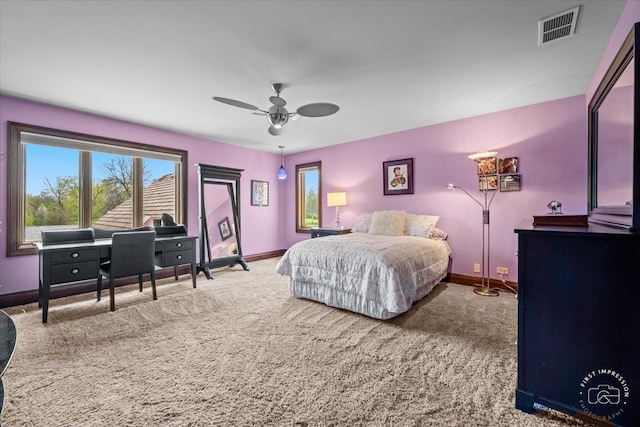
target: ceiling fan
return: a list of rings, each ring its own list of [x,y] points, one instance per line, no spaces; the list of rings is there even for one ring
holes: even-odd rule
[[[300,107],[293,113],[289,112],[285,107],[288,103],[279,95],[286,86],[282,83],[275,83],[270,86],[276,95],[268,98],[273,105],[267,110],[262,110],[251,104],[236,100],[217,96],[211,97],[216,101],[230,105],[258,112],[253,114],[265,115],[270,125],[268,132],[274,136],[281,135],[285,130],[284,126],[288,123],[289,119],[295,120],[301,117],[321,117],[334,114],[340,109],[337,105],[329,103],[313,103],[304,105]]]

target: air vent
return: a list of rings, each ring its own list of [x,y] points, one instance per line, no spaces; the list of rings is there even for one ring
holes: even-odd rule
[[[576,7],[553,15],[542,19],[539,22],[539,26],[538,45],[543,45],[559,39],[569,37],[575,34],[576,25],[580,6],[576,6]]]

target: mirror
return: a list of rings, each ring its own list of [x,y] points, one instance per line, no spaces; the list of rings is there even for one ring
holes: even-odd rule
[[[207,278],[211,279],[210,268],[215,268],[240,264],[246,272],[250,269],[242,258],[240,223],[240,209],[238,201],[240,200],[240,176],[241,170],[198,164],[198,173],[200,180],[199,205],[200,209],[200,259],[198,270],[203,272]]]
[[[589,133],[589,206],[590,222],[628,228],[634,231],[640,231],[640,215],[636,215],[636,210],[640,208],[640,200],[637,196],[640,186],[637,180],[640,174],[640,170],[634,170],[635,160],[639,153],[636,137],[636,124],[634,119],[636,91],[635,80],[636,71],[635,62],[635,41],[638,34],[638,24],[635,24],[596,91],[588,107]]]

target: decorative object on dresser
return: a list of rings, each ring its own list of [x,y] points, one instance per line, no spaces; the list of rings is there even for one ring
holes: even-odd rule
[[[561,212],[562,203],[558,201],[553,200],[546,206],[552,211],[544,215],[534,216],[533,223],[534,226],[545,225],[572,226],[579,226],[586,227],[588,224],[588,215],[566,215]]]
[[[413,181],[413,158],[412,158],[383,162],[383,195],[414,194]]]
[[[479,200],[463,188],[450,183],[446,187],[451,190],[460,189],[482,207],[482,246],[481,277],[481,283],[473,289],[474,293],[484,296],[498,296],[500,292],[490,287],[490,206],[496,194],[497,181],[495,186],[491,185],[491,181],[486,178],[494,175],[487,175],[497,172],[496,152],[484,151],[467,156],[476,162],[480,183],[480,190],[483,194],[483,202]],[[493,191],[490,199],[488,196],[488,191]]]
[[[335,192],[333,193],[327,193],[327,207],[335,207],[336,210],[335,215],[335,227],[337,230],[341,229],[340,218],[339,207],[347,205],[346,192]]]
[[[208,279],[212,279],[210,269],[240,264],[246,272],[250,270],[242,257],[240,209],[240,182],[242,169],[231,168],[202,164],[198,164],[197,168],[200,185],[199,192],[200,232],[200,259],[197,271],[202,271]],[[228,250],[231,246],[234,250]]]
[[[636,268],[640,246],[640,236],[626,229],[594,224],[584,227],[541,226],[533,227],[529,221],[523,221],[515,231],[518,235],[518,365],[515,407],[525,412],[533,413],[537,404],[566,413],[594,425],[639,426],[640,421],[640,341],[638,334],[640,327],[640,311],[636,308],[640,297],[640,269]]]
[[[251,180],[251,206],[269,206],[269,182],[255,180]]]
[[[281,153],[281,164],[277,174],[277,179],[282,180],[286,179],[287,175],[287,173],[284,167],[283,149],[285,148],[285,147],[281,145],[279,146]]]
[[[333,235],[338,235],[347,234],[351,232],[351,229],[346,229],[318,228],[311,228],[311,238],[323,237]]]

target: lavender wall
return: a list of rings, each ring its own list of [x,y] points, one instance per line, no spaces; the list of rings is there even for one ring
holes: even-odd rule
[[[296,164],[322,160],[322,184],[324,193],[342,190],[347,192],[348,205],[341,208],[341,221],[347,227],[352,225],[360,213],[386,209],[398,209],[413,213],[441,215],[438,226],[448,232],[453,254],[452,272],[473,276],[473,264],[481,262],[481,244],[482,220],[481,207],[462,192],[446,190],[446,184],[452,182],[471,191],[477,188],[476,164],[467,158],[468,154],[487,149],[497,150],[500,157],[519,157],[522,182],[522,192],[498,192],[491,207],[491,270],[494,278],[496,266],[509,267],[508,280],[517,281],[517,239],[513,230],[523,220],[531,221],[533,216],[547,212],[547,203],[552,200],[562,201],[564,213],[585,214],[587,207],[587,153],[586,114],[584,96],[569,98],[411,130],[287,156],[286,168],[293,172]],[[414,195],[382,196],[382,161],[414,157]],[[285,240],[288,246],[309,235],[295,233],[294,193],[295,184],[292,173],[286,182]],[[325,226],[331,226],[335,211],[323,202],[323,221]]]
[[[245,255],[258,254],[284,248],[282,225],[279,220],[282,202],[280,195],[283,185],[274,177],[280,164],[279,154],[272,154],[234,146],[214,141],[184,135],[42,104],[0,96],[0,153],[7,151],[7,121],[12,121],[161,146],[181,148],[188,151],[188,192],[187,196],[188,214],[186,224],[190,234],[198,235],[198,191],[196,163],[200,163],[244,169],[241,186],[241,200],[243,251]],[[38,285],[38,265],[37,256],[26,256],[6,257],[6,239],[5,226],[7,218],[6,205],[7,196],[6,179],[6,159],[0,162],[0,285],[0,294],[4,294],[36,289]],[[250,206],[250,183],[252,179],[270,181],[270,203],[268,207]]]

